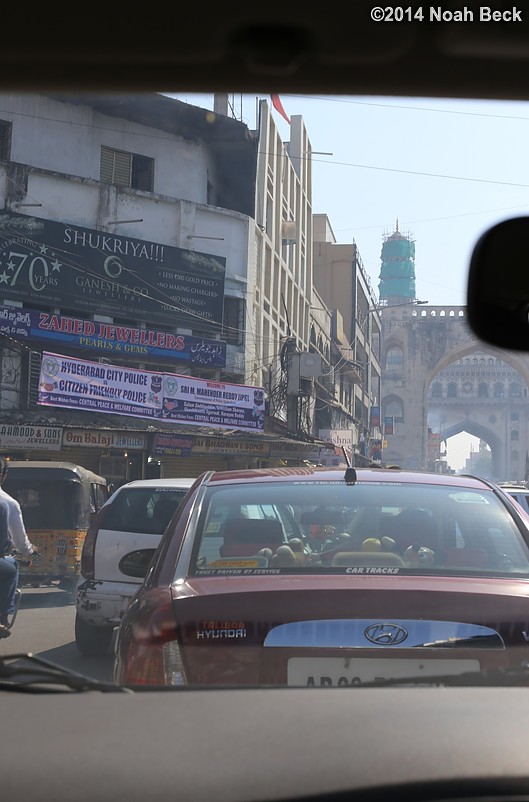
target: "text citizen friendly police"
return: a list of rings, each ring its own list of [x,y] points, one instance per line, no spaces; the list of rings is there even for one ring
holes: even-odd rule
[[[371,9],[371,17],[374,22],[420,22],[425,21],[445,23],[456,22],[481,22],[485,23],[508,22],[522,22],[522,11],[515,6],[509,9],[497,9],[487,6],[480,6],[476,8],[463,7],[459,9],[447,9],[442,6],[414,7],[389,6],[383,7],[377,6]]]

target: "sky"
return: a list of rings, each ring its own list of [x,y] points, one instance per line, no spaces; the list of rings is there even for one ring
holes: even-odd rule
[[[333,155],[313,154],[313,213],[326,213],[339,244],[355,241],[377,297],[383,236],[393,233],[397,219],[400,230],[415,241],[416,298],[438,305],[465,305],[468,267],[473,247],[483,231],[506,218],[529,214],[529,159],[527,155],[529,136],[529,105],[522,102],[371,97],[331,97],[282,94],[280,99],[287,115],[302,115],[313,150]],[[256,95],[230,95],[234,115],[252,129],[256,128]],[[455,448],[448,443],[448,461],[455,469],[463,467],[471,441],[477,449],[478,440],[465,435],[467,446]],[[212,110],[213,95],[175,95],[180,99]],[[282,139],[288,142],[290,126],[276,110],[272,110]]]

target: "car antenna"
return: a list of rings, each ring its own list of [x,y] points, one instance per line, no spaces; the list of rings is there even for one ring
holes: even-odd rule
[[[354,485],[357,480],[357,474],[355,468],[351,465],[344,446],[342,446],[342,450],[347,466],[345,473],[345,480],[346,484],[350,485]]]

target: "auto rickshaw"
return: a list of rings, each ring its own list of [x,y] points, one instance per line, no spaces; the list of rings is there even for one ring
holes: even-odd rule
[[[57,461],[10,461],[7,476],[2,488],[20,502],[27,534],[39,554],[32,559],[29,567],[21,566],[19,583],[36,586],[58,580],[61,587],[70,590],[74,589],[80,573],[81,552],[86,534],[92,518],[109,496],[106,479],[81,466],[69,462]]]

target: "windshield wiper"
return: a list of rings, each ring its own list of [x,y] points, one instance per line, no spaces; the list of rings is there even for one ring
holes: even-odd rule
[[[359,688],[390,687],[401,685],[431,685],[461,687],[498,686],[517,686],[527,684],[529,687],[529,663],[524,662],[517,666],[502,668],[490,668],[453,674],[438,674],[429,676],[417,675],[377,680],[361,683],[354,686]]]
[[[15,653],[0,656],[0,690],[34,693],[51,692],[78,692],[91,691],[135,693],[131,690],[111,683],[102,682],[72,670],[64,668],[52,662],[31,653]]]

